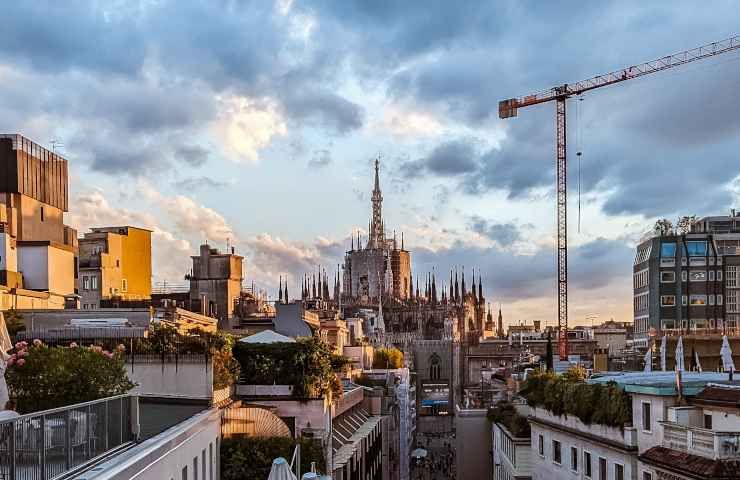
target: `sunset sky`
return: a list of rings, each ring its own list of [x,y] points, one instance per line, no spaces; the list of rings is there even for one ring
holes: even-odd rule
[[[736,2],[592,2],[457,2],[349,1],[218,1],[186,2],[145,0],[112,2],[15,2],[6,10],[0,42],[0,132],[20,133],[49,148],[51,139],[61,141],[71,169],[70,223],[82,232],[93,226],[127,224],[153,228],[155,282],[181,283],[199,244],[206,240],[224,250],[228,240],[245,258],[246,277],[276,295],[278,277],[288,275],[292,294],[299,294],[298,277],[322,264],[332,275],[355,231],[365,232],[370,213],[371,161],[379,155],[387,232],[402,231],[419,277],[436,266],[441,284],[452,265],[481,268],[487,299],[502,305],[506,322],[541,320],[552,325],[556,320],[554,236],[554,105],[548,104],[521,110],[518,118],[501,121],[497,115],[498,101],[588,77],[735,35],[739,10]],[[740,194],[740,53],[734,53],[596,91],[569,102],[570,315],[573,323],[609,320],[632,320],[632,263],[634,243],[661,217],[728,213]],[[578,226],[578,150],[583,152],[580,170],[580,232]]]

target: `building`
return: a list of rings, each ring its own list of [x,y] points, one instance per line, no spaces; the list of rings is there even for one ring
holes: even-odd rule
[[[342,299],[344,304],[351,303],[370,305],[377,305],[381,297],[405,299],[412,295],[411,264],[411,253],[404,248],[403,234],[401,234],[400,249],[394,232],[394,238],[387,238],[382,212],[382,195],[379,176],[379,161],[375,160],[375,181],[372,196],[372,216],[368,226],[369,234],[364,246],[358,234],[356,249],[352,238],[352,249],[345,254],[343,270]]]
[[[186,277],[190,283],[189,295],[190,299],[190,309],[218,319],[220,328],[230,328],[234,318],[234,312],[237,301],[241,295],[243,275],[242,271],[243,257],[235,254],[233,246],[230,253],[223,253],[207,244],[202,244],[200,248],[200,254],[192,257],[193,266],[190,274]]]
[[[649,337],[672,331],[721,334],[737,334],[740,330],[740,297],[738,293],[738,267],[740,259],[740,218],[733,210],[731,216],[702,218],[681,232],[666,228],[641,242],[636,249],[633,270],[635,342],[638,346],[647,347]]]
[[[676,432],[681,432],[685,442],[692,424],[698,431],[702,422],[712,422],[703,416],[703,408],[692,407],[693,398],[701,398],[706,388],[721,384],[723,389],[740,389],[740,384],[728,380],[728,374],[684,372],[679,380],[674,372],[609,374],[589,380],[590,384],[614,382],[628,395],[632,417],[621,425],[607,425],[596,422],[586,424],[574,415],[556,415],[542,407],[532,408],[529,418],[531,428],[532,476],[533,480],[550,480],[584,478],[598,480],[712,478],[737,478],[737,461],[733,475],[723,477],[701,476],[675,476],[675,470],[681,470],[684,475],[692,471],[691,467],[702,466],[702,460],[685,456],[687,471],[673,461],[678,457],[664,448],[681,450],[680,437]],[[722,405],[716,405],[718,415],[713,417],[715,431],[724,433],[701,432],[710,437],[711,443],[706,441],[694,443],[698,450],[686,443],[682,455],[686,455],[686,448],[691,448],[695,456],[711,455],[704,464],[713,462],[721,450],[721,442],[714,442],[714,436],[727,437],[740,436],[740,425],[722,411]],[[666,465],[675,465],[673,474],[665,475]],[[740,460],[740,455],[733,453],[732,460]],[[678,447],[674,442],[678,435]]]
[[[93,228],[79,240],[79,268],[78,289],[82,309],[92,309],[107,307],[135,306],[149,304],[151,300],[151,277],[152,273],[151,250],[151,230],[130,226]]]
[[[493,455],[493,470],[492,479],[497,480],[528,480],[532,478],[532,459],[531,436],[530,432],[514,435],[503,422],[493,422],[491,428]],[[517,409],[528,412],[526,405],[517,405]],[[527,413],[520,413],[520,415],[527,415]]]
[[[70,302],[74,303],[77,246],[76,231],[64,224],[64,213],[68,211],[68,183],[67,160],[18,134],[1,134],[0,139],[0,309],[49,308],[63,308]]]

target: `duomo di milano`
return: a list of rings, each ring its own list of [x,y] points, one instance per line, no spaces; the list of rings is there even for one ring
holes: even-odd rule
[[[449,282],[438,286],[435,272],[427,272],[421,281],[412,274],[411,252],[405,249],[403,235],[399,245],[395,233],[391,239],[386,234],[382,213],[382,194],[380,186],[379,161],[375,160],[374,187],[372,194],[372,217],[369,223],[369,233],[364,242],[362,237],[353,238],[351,248],[345,255],[340,286],[339,278],[335,279],[334,293],[341,296],[342,309],[347,317],[362,309],[375,308],[379,310],[373,334],[394,337],[403,337],[411,339],[465,340],[475,344],[479,339],[504,336],[500,311],[497,325],[494,325],[492,314],[484,296],[480,273],[477,280],[473,277],[469,288],[466,282],[464,270],[450,272]],[[328,298],[328,289],[324,280],[325,288]]]

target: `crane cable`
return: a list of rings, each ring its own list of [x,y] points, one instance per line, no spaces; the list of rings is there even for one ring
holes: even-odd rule
[[[581,233],[581,169],[582,147],[582,133],[581,110],[581,102],[584,100],[582,95],[578,97],[578,101],[576,105],[576,146],[577,150],[576,155],[578,159],[578,175],[577,179],[578,199],[578,233]]]

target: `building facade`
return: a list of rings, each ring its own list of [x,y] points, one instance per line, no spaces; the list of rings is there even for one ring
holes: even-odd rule
[[[66,302],[71,301],[75,292],[75,280],[77,249],[76,231],[64,224],[64,213],[68,211],[68,183],[67,160],[20,135],[3,133],[0,137],[0,309],[15,308],[64,308]]]
[[[728,217],[706,217],[693,224],[687,233],[680,234],[674,231],[667,231],[645,240],[637,246],[633,269],[633,298],[635,341],[639,346],[647,347],[649,337],[672,331],[686,332],[691,331],[712,334],[736,334],[740,327],[740,302],[738,294],[738,267],[740,259],[740,218],[734,212]]]
[[[186,277],[190,283],[190,305],[193,310],[218,319],[220,328],[230,328],[237,300],[240,298],[243,275],[242,271],[243,257],[235,254],[233,247],[230,253],[223,253],[207,244],[200,246],[199,255],[191,257],[193,263],[192,272]]]
[[[79,263],[78,290],[82,309],[94,309],[104,307],[117,307],[149,303],[151,299],[151,231],[131,226],[93,228],[79,240]]]

